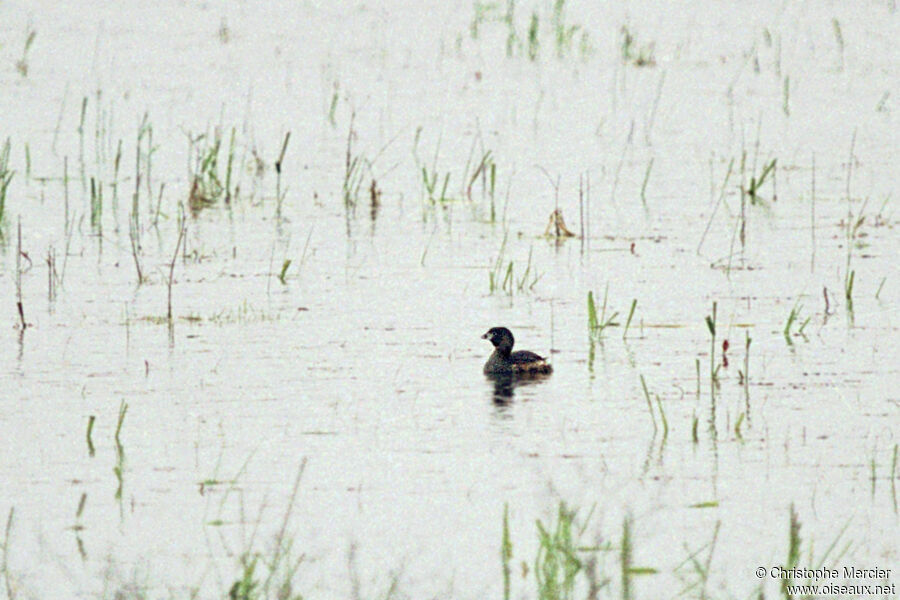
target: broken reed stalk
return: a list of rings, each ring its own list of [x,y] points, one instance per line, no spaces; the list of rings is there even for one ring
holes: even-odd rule
[[[184,217],[183,209],[179,219],[179,233],[172,259],[169,265],[169,275],[167,285],[167,319],[171,324],[172,318],[172,289],[175,263],[185,235],[186,229],[186,223]]]

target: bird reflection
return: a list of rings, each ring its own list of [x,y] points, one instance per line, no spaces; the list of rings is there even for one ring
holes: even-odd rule
[[[515,390],[520,387],[534,385],[538,384],[547,379],[547,375],[529,375],[505,373],[496,373],[494,374],[486,374],[486,380],[492,383],[492,391],[491,398],[493,403],[498,407],[507,407],[512,404],[515,394]]]

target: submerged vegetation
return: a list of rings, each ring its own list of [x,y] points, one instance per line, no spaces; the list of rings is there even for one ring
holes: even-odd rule
[[[526,10],[524,20],[518,17],[522,12],[516,0],[506,0],[504,7],[498,2],[489,2],[482,0],[476,0],[473,4],[473,14],[469,29],[470,37],[474,40],[480,39],[486,26],[494,25],[505,30],[505,53],[508,58],[524,56],[533,62],[539,58],[542,45],[541,38],[549,38],[553,43],[546,43],[546,47],[555,49],[556,58],[562,59],[575,53],[575,41],[578,40],[577,53],[582,59],[588,58],[593,51],[590,33],[585,26],[570,22],[566,17],[567,0],[553,0],[550,6],[549,15],[544,12],[544,5],[536,2],[528,3],[530,8]]]

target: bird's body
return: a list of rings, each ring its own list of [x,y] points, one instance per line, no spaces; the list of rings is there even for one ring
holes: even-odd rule
[[[498,375],[533,375],[548,374],[552,372],[552,367],[544,358],[533,352],[525,350],[513,352],[514,338],[511,332],[503,327],[494,327],[481,337],[490,341],[496,348],[484,366],[484,373]]]

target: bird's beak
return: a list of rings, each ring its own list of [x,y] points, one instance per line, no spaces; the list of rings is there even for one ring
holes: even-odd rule
[[[490,334],[486,333],[481,336],[482,339],[489,339],[489,335]]]

